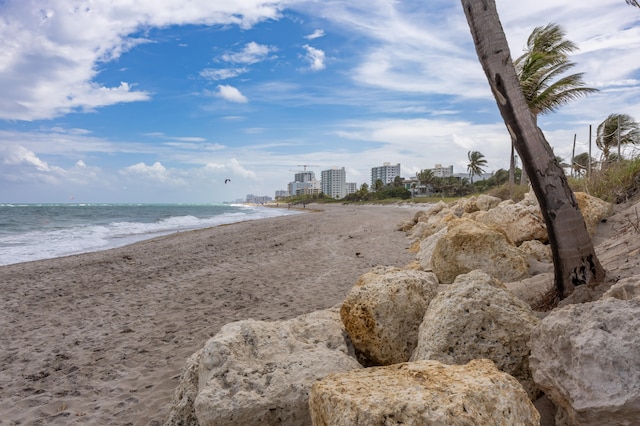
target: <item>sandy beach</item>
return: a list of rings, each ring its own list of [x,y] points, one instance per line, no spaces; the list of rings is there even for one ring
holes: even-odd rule
[[[410,240],[395,227],[424,207],[372,206],[332,206],[319,206],[323,211],[246,222],[171,235],[112,250],[0,267],[0,425],[45,425],[91,424],[110,425],[158,425],[162,423],[186,358],[198,349],[226,323],[247,318],[266,320],[285,319],[340,303],[360,275],[379,265],[404,266],[415,257],[406,251]]]

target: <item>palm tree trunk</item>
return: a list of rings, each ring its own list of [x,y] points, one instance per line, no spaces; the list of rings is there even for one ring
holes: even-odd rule
[[[516,149],[522,160],[523,168],[527,172],[547,226],[554,262],[556,294],[556,302],[572,293],[575,286],[586,284],[592,285],[602,281],[605,276],[605,272],[598,259],[575,197],[569,186],[566,178],[541,130],[537,127],[534,116],[529,109],[523,94],[511,59],[507,41],[496,10],[495,0],[462,0],[462,4],[475,45],[478,56],[497,102],[501,114],[510,133]]]
[[[510,163],[509,174],[509,184],[514,186],[515,182],[515,148],[514,143],[512,140],[511,145]]]

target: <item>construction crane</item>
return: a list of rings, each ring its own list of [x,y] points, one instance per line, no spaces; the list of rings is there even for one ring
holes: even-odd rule
[[[306,172],[307,171],[307,167],[322,167],[318,165],[310,165],[304,164],[302,165],[297,165],[297,167],[303,167],[303,172]]]

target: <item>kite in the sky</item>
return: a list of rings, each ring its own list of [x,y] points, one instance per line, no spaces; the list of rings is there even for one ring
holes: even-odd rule
[[[232,181],[229,179],[225,179],[224,183],[226,184]]]

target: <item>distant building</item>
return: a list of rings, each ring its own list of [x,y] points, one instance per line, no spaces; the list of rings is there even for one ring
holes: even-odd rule
[[[437,177],[446,177],[453,176],[453,165],[451,165],[447,167],[445,167],[440,164],[436,164],[434,168],[430,170],[432,170],[434,176]]]
[[[321,190],[320,183],[315,178],[315,173],[311,171],[305,171],[294,174],[294,181],[288,184],[288,196],[309,195],[318,195]]]
[[[358,191],[358,186],[356,182],[347,182],[346,185],[346,195],[348,195],[354,193]]]
[[[287,197],[288,195],[288,191],[286,190],[276,190],[275,193],[275,198],[276,200]]]
[[[321,189],[324,194],[333,198],[338,199],[344,198],[347,194],[346,175],[345,168],[332,167],[332,168],[321,172]]]
[[[400,163],[392,165],[388,162],[384,162],[383,166],[375,167],[371,168],[371,188],[375,187],[375,183],[379,178],[385,185],[388,184],[393,183],[396,176],[401,176]]]
[[[258,196],[251,194],[247,194],[245,202],[247,203],[258,204],[262,204],[271,202],[274,200],[269,196]]]

